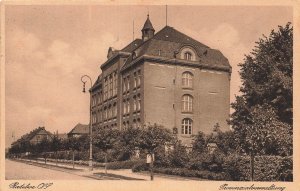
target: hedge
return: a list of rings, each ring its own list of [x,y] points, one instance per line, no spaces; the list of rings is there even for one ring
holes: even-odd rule
[[[254,181],[293,181],[292,165],[293,167],[292,157],[270,156],[256,156],[254,160]],[[250,181],[250,156],[240,156],[236,154],[233,154],[226,157],[223,165],[224,171],[230,175],[232,180],[245,181]]]
[[[229,178],[229,177],[226,173],[222,172],[221,173],[213,172],[206,170],[200,171],[196,170],[192,170],[184,168],[154,168],[154,172],[159,173],[167,174],[171,175],[175,175],[185,177],[193,177],[205,179],[212,180],[228,180]]]
[[[107,169],[131,169],[136,165],[143,164],[145,160],[130,160],[126,161],[121,161],[115,162],[111,162],[107,164]]]
[[[205,179],[212,180],[230,180],[230,178],[227,174],[223,172],[219,173],[213,172],[206,170],[201,171],[197,170],[192,170],[185,168],[155,168],[152,170],[156,173],[166,174],[170,175],[174,175],[184,177],[192,177]],[[137,165],[133,167],[132,171],[135,172],[143,171],[147,171],[149,170],[149,166],[148,165],[144,163],[144,164]]]

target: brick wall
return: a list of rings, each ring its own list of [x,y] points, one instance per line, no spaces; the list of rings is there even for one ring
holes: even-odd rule
[[[222,130],[228,130],[229,126],[227,125],[226,120],[229,119],[230,100],[229,85],[230,84],[229,75],[227,72],[220,72],[209,70],[201,70],[198,68],[171,65],[146,62],[144,66],[144,115],[145,123],[156,123],[164,125],[167,128],[173,129],[174,127],[178,127],[178,132],[182,139],[189,138],[191,135],[181,135],[181,127],[182,119],[189,118],[193,120],[193,134],[195,134],[199,131],[206,133],[210,133],[216,123],[219,123]],[[187,93],[193,97],[193,113],[182,113],[182,96]],[[182,73],[187,71],[193,74],[193,89],[186,89],[182,87]]]

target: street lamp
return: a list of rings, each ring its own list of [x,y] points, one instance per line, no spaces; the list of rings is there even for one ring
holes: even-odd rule
[[[92,99],[91,93],[90,91],[90,117],[89,128],[90,140],[89,157],[89,165],[91,172],[93,169],[93,165],[92,148],[92,138],[93,140],[92,135],[92,108],[91,101],[92,103],[91,97]],[[85,78],[89,79],[90,83],[90,88],[92,88],[92,81],[91,77],[87,75],[83,75],[81,78],[81,80],[83,84],[83,93],[87,92],[85,90],[85,85],[87,81],[88,80],[84,80]]]

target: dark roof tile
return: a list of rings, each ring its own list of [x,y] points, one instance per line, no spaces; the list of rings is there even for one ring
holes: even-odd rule
[[[79,123],[67,134],[88,134],[89,132],[89,125],[84,125]]]

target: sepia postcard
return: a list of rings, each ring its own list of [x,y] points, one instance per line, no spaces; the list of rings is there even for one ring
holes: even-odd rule
[[[268,191],[300,191],[299,166],[299,90],[299,75],[300,1],[282,1],[163,1],[8,1],[0,2],[1,75],[0,184],[0,191],[21,190],[96,190],[121,191],[125,190],[194,191],[249,191],[253,190]]]

